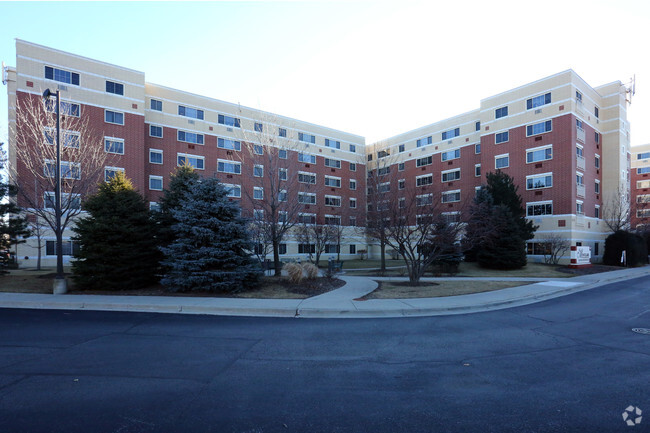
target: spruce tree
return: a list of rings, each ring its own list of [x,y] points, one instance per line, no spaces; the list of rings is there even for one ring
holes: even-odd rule
[[[154,225],[146,201],[134,188],[132,184],[121,172],[108,182],[100,184],[96,193],[88,198],[83,204],[84,210],[88,212],[88,216],[79,219],[74,229],[75,235],[72,239],[79,243],[80,249],[75,255],[75,260],[72,264],[73,277],[77,286],[83,289],[109,289],[114,290],[143,288],[156,282],[158,266],[161,255],[156,245]]]
[[[214,178],[189,182],[189,188],[180,201],[179,206],[170,211],[177,222],[172,226],[176,239],[167,247],[161,248],[165,257],[162,264],[168,271],[162,281],[171,291],[237,291],[252,286],[260,275],[259,265],[251,257],[253,244],[246,226],[248,222],[240,216],[240,209],[237,204],[228,200],[225,188]]]
[[[16,187],[12,185],[0,182],[0,251],[8,249],[15,244],[25,242],[24,238],[30,235],[27,218],[22,214],[22,209],[15,204],[12,200],[16,194]]]

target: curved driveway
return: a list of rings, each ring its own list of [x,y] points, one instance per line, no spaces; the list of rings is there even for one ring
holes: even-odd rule
[[[631,332],[632,328],[650,328],[650,283],[647,277],[617,283],[528,306],[481,313],[447,316],[391,319],[307,320],[84,311],[0,310],[0,432],[336,432],[569,432],[650,431],[650,336]],[[641,425],[628,428],[621,415],[630,404],[645,411]]]

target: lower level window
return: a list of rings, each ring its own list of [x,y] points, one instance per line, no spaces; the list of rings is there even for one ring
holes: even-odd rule
[[[80,246],[78,242],[70,241],[62,241],[62,247],[63,255],[69,256],[78,254],[80,251]],[[56,241],[46,241],[46,255],[56,255]]]

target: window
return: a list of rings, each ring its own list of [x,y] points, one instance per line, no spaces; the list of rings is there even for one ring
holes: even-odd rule
[[[495,134],[495,144],[497,144],[510,141],[509,140],[509,131],[504,131],[506,132],[503,132]]]
[[[495,110],[495,118],[497,119],[508,116],[508,107],[506,106],[502,107]]]
[[[241,187],[240,185],[230,184],[223,184],[224,187],[227,193],[227,197],[236,198],[241,198]]]
[[[61,69],[48,66],[45,66],[45,78],[64,83],[78,86],[80,83],[79,74]]]
[[[475,164],[475,175],[476,177],[480,177],[481,175],[481,164]]]
[[[398,208],[401,209],[405,209],[406,207],[406,199],[402,197],[398,199]]]
[[[367,160],[370,161],[374,160],[373,159],[373,155],[372,154],[368,154],[367,156]]]
[[[217,171],[219,172],[237,174],[241,174],[241,164],[238,162],[227,160],[218,160],[218,164]]]
[[[257,221],[262,221],[264,218],[264,210],[262,209],[253,209],[253,219]]]
[[[549,188],[553,186],[553,177],[551,172],[547,174],[535,175],[531,176],[527,176],[526,181],[527,181],[526,185],[526,189],[529,190],[545,188]]]
[[[333,159],[325,158],[325,166],[335,168],[341,168],[341,162],[342,161]]]
[[[124,113],[116,112],[108,110],[105,110],[105,122],[107,123],[111,123],[120,125],[124,125]]]
[[[204,145],[204,136],[201,134],[179,130],[177,134],[178,141]]]
[[[316,194],[314,193],[299,192],[298,195],[298,202],[302,204],[316,204]]]
[[[404,144],[400,144],[398,147],[398,153],[401,153],[405,151],[405,146]]]
[[[432,164],[432,156],[430,156],[426,157],[420,158],[416,160],[416,167],[420,167]]]
[[[149,134],[151,137],[155,137],[162,138],[163,136],[163,127],[154,125],[150,125],[150,129]]]
[[[594,114],[596,118],[599,118],[599,107],[595,106],[594,109]]]
[[[315,136],[313,135],[300,132],[298,134],[299,141],[315,144]]]
[[[533,163],[547,160],[551,160],[553,156],[552,146],[546,146],[544,147],[534,148],[526,150],[526,157],[527,163]]]
[[[150,175],[149,178],[149,189],[152,190],[162,191],[163,187],[163,178],[162,176],[158,176]]]
[[[460,200],[461,193],[460,189],[455,191],[451,191],[442,193],[442,202],[444,203],[459,202]]]
[[[442,178],[442,182],[448,182],[460,179],[460,169],[456,169],[456,170],[442,172],[441,176]]]
[[[104,140],[105,148],[105,152],[109,153],[120,154],[124,154],[124,140],[120,139],[110,138],[105,138]]]
[[[600,182],[599,180],[595,180],[594,187],[595,193],[598,194],[600,193]]]
[[[241,142],[235,140],[223,138],[218,138],[218,148],[240,151],[241,149]]]
[[[551,93],[545,93],[547,94],[536,96],[538,97],[531,98],[527,100],[527,109],[531,109],[545,105],[551,103]]]
[[[356,170],[356,163],[349,162],[349,167],[350,171],[351,171],[355,172]]]
[[[341,224],[341,216],[335,215],[327,215],[326,213],[325,218],[325,224],[327,225],[331,225],[340,226]]]
[[[427,136],[429,137],[422,138],[417,140],[416,143],[416,147],[422,147],[427,145],[432,144],[432,136]]]
[[[340,246],[337,244],[326,244],[325,247],[325,253],[328,254],[335,254],[339,253],[340,249]]]
[[[298,180],[300,183],[315,184],[316,184],[316,174],[312,173],[304,172],[299,172],[298,175]]]
[[[298,153],[298,161],[301,162],[315,164],[316,162],[316,156],[302,153]]]
[[[582,95],[583,97],[582,93],[576,90],[576,101],[580,102],[581,104],[582,100]]]
[[[279,128],[278,133],[279,136],[282,137],[287,137],[287,130],[284,128]]]
[[[480,121],[479,121],[475,123],[475,131],[480,131],[480,126],[481,128]]]
[[[639,167],[641,168],[637,168],[637,174],[646,174],[650,173],[650,167]]]
[[[595,143],[598,144],[600,141],[600,134],[598,132],[594,132]]]
[[[582,201],[577,201],[576,204],[576,213],[582,215],[584,214],[584,206]]]
[[[459,128],[455,128],[455,129],[447,131],[442,133],[442,140],[447,140],[451,139],[460,135],[459,132]]]
[[[65,161],[61,161],[60,167],[61,173],[61,178],[66,179],[77,179],[77,180],[81,178],[81,167],[80,163],[76,163]],[[52,160],[45,160],[44,167],[44,174],[48,177],[55,177],[56,163]]]
[[[547,202],[537,202],[527,203],[526,208],[527,206],[527,216],[534,216],[553,215],[553,205],[551,200]]]
[[[235,127],[240,128],[240,119],[238,118],[233,117],[221,114],[219,114],[218,117],[218,123],[229,127]]]
[[[380,159],[384,158],[390,155],[390,151],[388,150],[382,150],[377,153],[377,158]]]
[[[264,166],[262,165],[254,165],[253,176],[256,177],[263,177],[264,175]]]
[[[288,159],[288,154],[286,149],[279,149],[278,152],[278,157],[281,159]]]
[[[551,254],[551,246],[546,242],[527,242],[527,255],[547,255]]]
[[[460,158],[460,149],[455,149],[445,152],[441,153],[441,160],[444,161],[456,159]]]
[[[531,125],[527,125],[527,136],[538,135],[546,132],[550,132],[552,129],[552,123],[551,119],[546,121],[542,122]]]
[[[187,107],[179,105],[178,108],[178,114],[182,116],[203,120],[204,118],[204,111],[202,110],[197,109],[189,107]]]
[[[385,193],[390,192],[390,182],[383,182],[385,183],[380,183],[378,186],[378,193]]]
[[[650,194],[640,194],[642,195],[638,195],[636,199],[636,203],[641,204],[646,204],[650,203]]]
[[[151,110],[160,111],[162,111],[162,101],[153,99],[151,99],[150,102],[150,106]]]
[[[254,199],[258,200],[262,200],[264,197],[264,191],[262,187],[254,187],[253,192],[254,192],[253,197]]]
[[[495,168],[498,169],[505,168],[509,167],[509,154],[505,154],[503,155],[499,155],[495,156]]]
[[[423,195],[417,195],[416,198],[416,206],[420,207],[422,206],[431,205],[433,202],[433,194],[425,194]]]
[[[390,173],[390,167],[381,167],[383,168],[378,168],[377,172],[378,176],[384,176]]]
[[[78,104],[65,101],[61,101],[60,104],[61,110],[61,114],[69,116],[80,117],[80,105]],[[50,112],[56,112],[56,101],[50,98],[44,101],[46,110]]]
[[[279,180],[284,181],[286,181],[288,178],[288,170],[284,168],[279,168],[278,176],[279,174]]]
[[[332,196],[326,195],[325,198],[325,205],[327,206],[331,206],[340,207],[341,205],[341,197],[339,196]]]
[[[61,205],[63,210],[68,209],[81,209],[81,195],[77,194],[61,193]],[[54,209],[56,200],[54,192],[45,192],[44,195],[44,208],[49,208]]]
[[[105,167],[104,172],[104,178],[105,182],[108,182],[113,178],[117,176],[117,173],[124,173],[124,168],[114,167]]]
[[[352,190],[356,190],[357,188],[357,183],[355,179],[350,179],[349,182],[349,189]]]
[[[637,209],[636,215],[637,213],[637,218],[646,218],[650,217],[650,209]]]
[[[110,81],[106,80],[106,92],[119,95],[123,95],[124,93],[124,86],[123,84]]]
[[[73,148],[78,149],[80,146],[80,132],[64,130],[62,133],[62,143],[64,148]],[[44,131],[44,137],[47,144],[54,145],[56,132],[50,128],[46,128]]]
[[[594,212],[594,217],[596,218],[600,218],[600,209],[599,205],[595,205]],[[596,255],[598,254],[596,250]],[[596,246],[598,245],[596,242]]]
[[[325,176],[325,186],[340,188],[341,186],[341,178],[328,176]]]
[[[316,215],[314,214],[300,213],[298,215],[298,222],[304,224],[315,224],[316,222]]]
[[[67,256],[78,255],[80,252],[80,244],[75,241],[62,241],[61,250],[62,248],[62,254]],[[56,255],[56,241],[46,241],[46,255]]]
[[[354,144],[350,144],[349,147],[349,151],[353,153],[356,153],[356,146]]]
[[[263,149],[262,145],[253,145],[253,153],[256,155],[263,155]]]
[[[263,124],[261,123],[255,122],[254,127],[255,132],[263,132]]]
[[[315,252],[315,244],[299,244],[298,247],[298,253],[301,254],[314,254]]]
[[[288,221],[288,212],[286,211],[278,211],[278,222],[281,223],[287,223]],[[286,251],[285,252],[286,254]]]
[[[349,247],[349,253],[352,254],[356,254],[356,245],[354,244],[350,244]]]
[[[288,195],[287,190],[280,190],[278,193],[278,201],[283,202],[287,202],[288,200]]]
[[[177,156],[177,165],[179,166],[188,165],[196,169],[204,170],[204,158],[205,157],[178,153]]]
[[[641,160],[648,159],[650,158],[650,152],[645,152],[641,153],[638,153],[637,156],[637,160]]]
[[[325,146],[328,147],[338,149],[340,149],[340,141],[337,141],[329,139],[325,139]]]
[[[149,149],[149,162],[155,164],[162,164],[163,162],[163,151],[161,150],[153,149]]]
[[[650,180],[647,180],[643,181],[637,181],[636,188],[639,189],[650,188]]]
[[[399,163],[398,166],[398,171],[404,171],[405,169],[405,163]]]
[[[476,144],[475,145],[475,154],[480,154],[481,152],[481,145],[482,144],[478,143]]]
[[[584,156],[584,150],[582,146],[578,145],[576,147],[576,154],[578,158],[583,158]]]
[[[422,186],[431,185],[433,182],[433,177],[432,173],[427,175],[421,176],[416,177],[416,186]]]
[[[578,130],[582,130],[584,129],[582,120],[576,119],[576,127]]]

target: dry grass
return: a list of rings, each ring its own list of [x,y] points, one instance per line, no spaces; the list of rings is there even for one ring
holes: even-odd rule
[[[79,290],[75,288],[69,274],[67,273],[69,294],[87,294],[133,296],[172,296],[215,297],[279,299],[303,299],[321,294],[340,287],[344,285],[344,281],[337,279],[318,278],[313,280],[306,280],[296,284],[292,283],[285,277],[278,278],[269,276],[261,277],[259,285],[255,288],[237,293],[223,292],[219,293],[209,292],[201,292],[175,293],[167,291],[162,285],[156,285],[142,289],[124,290]],[[24,269],[10,271],[7,275],[0,275],[0,292],[31,293],[51,294],[55,275],[51,269],[39,271]]]
[[[362,298],[363,300],[378,299],[391,299],[424,298],[439,297],[463,295],[498,290],[506,288],[527,285],[533,282],[520,281],[516,282],[490,281],[440,281],[435,283],[427,282],[423,282],[416,286],[410,286],[408,282],[400,282],[378,281],[379,287],[374,291]]]

